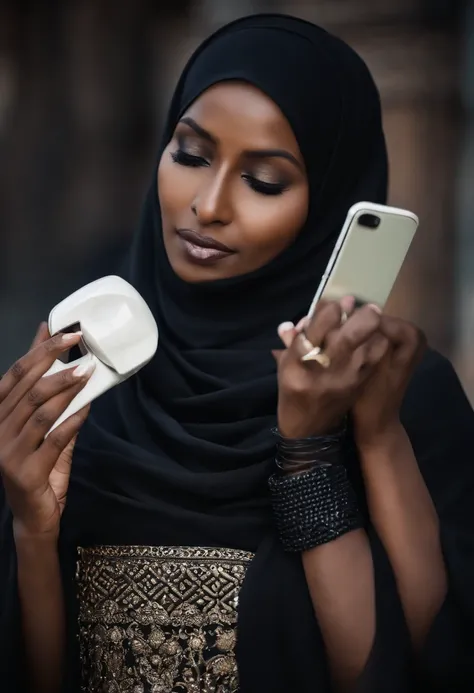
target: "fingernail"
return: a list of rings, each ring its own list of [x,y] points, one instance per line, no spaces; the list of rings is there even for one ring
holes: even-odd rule
[[[82,336],[82,332],[78,330],[78,332],[63,334],[62,337],[62,342],[66,344],[76,341],[78,336]]]
[[[281,323],[278,327],[278,334],[283,333],[291,330],[294,329],[294,323],[290,321],[289,321]]]
[[[347,312],[353,310],[355,306],[355,297],[350,295],[347,295],[342,298],[340,302],[341,307]]]
[[[298,331],[300,331],[308,324],[309,320],[308,316],[303,317],[305,318],[300,319],[300,320],[297,324],[295,329]]]
[[[80,365],[73,371],[73,377],[78,378],[82,378],[91,374],[95,369],[95,361],[91,361]]]
[[[382,311],[380,307],[375,304],[368,304],[368,307],[375,311],[376,313],[381,314],[382,314]]]

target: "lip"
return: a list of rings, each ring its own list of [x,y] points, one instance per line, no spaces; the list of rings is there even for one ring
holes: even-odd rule
[[[186,241],[196,246],[199,246],[203,248],[215,249],[228,254],[235,252],[234,250],[214,239],[189,229],[178,229],[177,234]]]
[[[223,244],[210,237],[204,236],[194,231],[187,229],[179,229],[176,233],[181,240],[183,248],[188,258],[192,261],[199,264],[211,264],[236,252]]]

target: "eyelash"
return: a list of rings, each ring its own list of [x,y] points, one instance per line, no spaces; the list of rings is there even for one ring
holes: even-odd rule
[[[266,195],[280,195],[286,190],[288,186],[284,184],[280,183],[270,183],[264,182],[251,176],[247,174],[242,175],[242,177],[255,192]]]
[[[202,157],[192,155],[188,153],[181,149],[179,149],[174,152],[171,155],[172,160],[176,163],[182,165],[190,167],[196,167],[209,166],[209,162]]]
[[[242,179],[246,181],[250,188],[259,194],[263,194],[268,196],[281,194],[286,190],[288,186],[280,183],[279,184],[267,183],[253,177],[248,174],[243,174]],[[189,154],[181,149],[179,149],[171,153],[171,157],[174,163],[194,168],[209,166],[209,162],[205,158]]]

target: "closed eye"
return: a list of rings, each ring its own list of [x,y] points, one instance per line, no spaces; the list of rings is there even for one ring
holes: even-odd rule
[[[289,186],[285,183],[270,183],[263,181],[248,174],[243,174],[242,178],[249,186],[253,190],[258,193],[266,195],[279,195],[283,193]]]
[[[189,153],[181,149],[177,149],[176,151],[171,153],[171,157],[174,162],[180,165],[191,167],[196,167],[209,166],[209,162],[205,158],[198,156],[189,154]]]
[[[269,195],[278,195],[283,193],[289,186],[284,183],[268,183],[248,174],[243,174],[242,179],[248,184],[251,189],[260,194]],[[180,148],[171,154],[172,161],[180,165],[195,168],[202,167],[208,167],[210,164],[208,160],[203,157],[191,154]]]

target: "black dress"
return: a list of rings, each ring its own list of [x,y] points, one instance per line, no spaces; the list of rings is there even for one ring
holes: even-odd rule
[[[308,591],[300,556],[284,554],[275,532],[266,483],[274,468],[274,438],[270,430],[276,425],[277,381],[272,349],[281,348],[276,326],[284,320],[296,321],[306,313],[351,204],[364,200],[386,203],[387,160],[378,92],[364,62],[343,42],[311,24],[287,16],[267,15],[248,17],[221,29],[198,48],[183,72],[172,99],[160,157],[185,110],[208,87],[222,80],[241,79],[259,88],[277,104],[292,126],[306,165],[310,197],[308,217],[295,242],[272,261],[249,275],[189,286],[174,273],[164,249],[155,170],[125,275],[145,298],[158,323],[160,340],[156,358],[133,378],[98,399],[76,445],[66,508],[62,519],[60,549],[68,623],[65,691],[112,690],[125,686],[141,693],[196,687],[226,693],[236,688],[236,667],[241,693],[330,693],[331,686],[324,645]],[[414,660],[391,565],[365,513],[375,569],[377,624],[374,647],[358,688],[361,693],[404,693],[423,690],[448,692],[474,690],[474,414],[450,363],[431,351],[412,378],[401,416],[439,516],[450,593],[432,627],[422,656]],[[24,666],[11,519],[3,501],[0,541],[0,686],[13,693],[24,690]],[[350,444],[345,459],[355,489],[364,509],[364,491],[356,449]],[[82,547],[77,576],[78,547]]]

